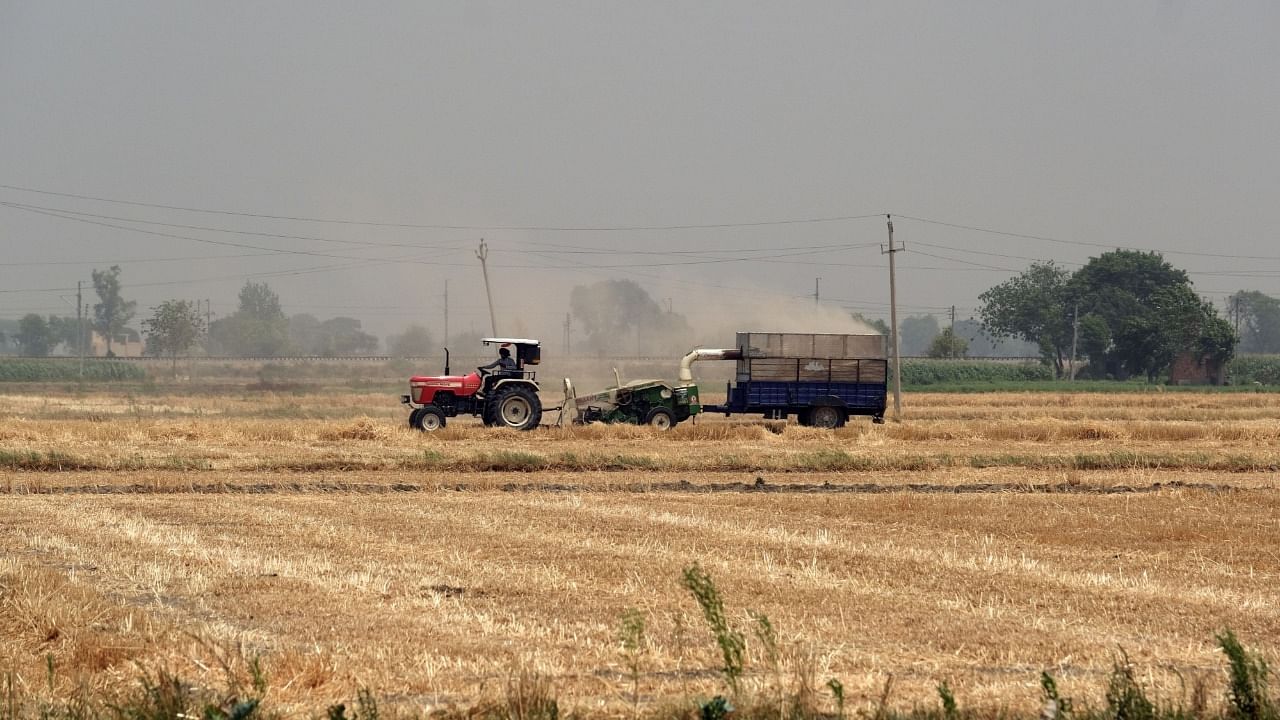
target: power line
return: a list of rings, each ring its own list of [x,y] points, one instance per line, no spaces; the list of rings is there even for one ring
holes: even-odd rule
[[[960,259],[916,250],[914,254],[946,261],[959,263],[982,269],[993,270],[1007,272],[1018,272],[1017,270],[968,261]]]
[[[46,211],[4,202],[0,202],[0,206],[51,217],[98,226],[153,236],[224,246],[266,251],[273,254],[303,255],[317,257],[356,260],[370,260],[370,258],[365,258],[303,250],[290,250],[266,247],[228,241],[222,241],[130,227],[64,214],[59,211]],[[463,267],[462,263],[446,263],[417,260],[415,264],[452,266]]]
[[[602,249],[552,243],[541,243],[529,241],[529,244],[554,247],[575,248],[570,250],[504,250],[500,252],[523,252],[527,253],[538,252],[557,255],[568,254],[601,255],[657,255],[661,256],[676,255],[698,255],[718,253],[774,252],[796,250],[831,250],[852,249],[875,246],[875,243],[850,244],[846,242],[818,245],[739,248],[709,248],[698,250],[635,250],[606,248]]]
[[[1219,258],[1259,260],[1280,260],[1280,256],[1259,256],[1172,250],[1131,246],[1064,239],[1005,231],[989,228],[948,222],[907,215],[894,215],[898,217],[924,223],[1009,237],[1071,245],[1115,249],[1123,249],[1166,254]]]
[[[304,255],[316,257],[357,260],[370,260],[372,259],[303,250],[288,250],[227,241],[222,241],[132,227],[90,219],[93,215],[84,213],[67,214],[60,210],[52,210],[31,206],[0,201],[0,206],[31,213],[82,223],[153,236],[248,249],[262,250],[274,254]],[[759,257],[711,258],[688,261],[652,263],[630,263],[594,266],[603,269],[615,269],[645,267],[661,267],[739,262],[755,262],[772,261],[782,263],[809,265],[832,265],[858,267],[863,265],[843,263],[808,263],[800,261],[787,261],[780,258],[823,253],[827,250],[806,250]],[[466,264],[421,260],[408,260],[414,264],[449,267],[470,267]],[[523,269],[540,269],[544,266],[510,265],[495,265],[494,268]],[[524,251],[512,250],[506,252],[523,252],[538,255],[537,251]],[[846,245],[851,249],[867,245]],[[89,217],[79,217],[75,215],[86,215]],[[423,246],[405,245],[418,248]]]
[[[1056,260],[982,251],[945,245],[931,243],[920,241],[914,241],[914,244],[933,248],[986,256],[1029,261],[1034,262],[1053,262],[1057,264],[1067,265],[1082,266],[1082,263],[1066,262]]]
[[[841,222],[878,217],[880,213],[823,217],[815,217],[743,222],[730,222],[690,224],[591,226],[490,225],[405,223],[280,215],[179,206],[109,198],[39,189],[0,183],[0,188],[15,191],[75,199],[186,212],[265,219],[333,224],[422,229],[455,230],[544,231],[576,232],[581,231],[644,231],[731,228]]]
[[[1060,261],[1055,259],[1039,258],[982,251],[918,241],[914,244],[935,248],[940,248],[964,253],[1037,262],[1052,262],[1059,265],[1081,267],[1082,263]],[[1268,278],[1280,276],[1280,269],[1275,270],[1185,270],[1190,275],[1227,276]],[[987,266],[991,269],[1008,270],[1006,269]],[[1214,256],[1218,257],[1232,257],[1230,256]]]
[[[405,247],[423,249],[459,249],[456,245],[443,246],[438,245],[350,240],[312,236],[273,233],[164,222],[91,213],[5,201],[0,201],[0,206],[23,210],[39,211],[114,221],[175,228],[270,238],[303,240],[328,243],[382,247]]]
[[[273,252],[265,252],[261,253],[252,253],[206,256],[195,256],[156,258],[95,260],[53,261],[0,262],[0,267],[37,266],[88,265],[106,265],[115,264],[126,265],[146,263],[188,261],[195,260],[203,261],[210,260],[235,259],[250,257],[268,257],[280,254]]]

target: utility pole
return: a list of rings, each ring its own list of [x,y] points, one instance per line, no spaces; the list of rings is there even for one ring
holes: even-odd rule
[[[443,340],[443,344],[446,348],[449,343],[449,308],[448,279],[446,278],[444,282],[443,303],[444,336]]]
[[[815,282],[814,299],[815,305],[820,305],[820,277],[815,277]]]
[[[954,327],[956,311],[956,306],[952,305],[950,308],[950,329],[954,334]]]
[[[84,317],[82,302],[82,281],[77,281],[77,293],[76,297],[77,317],[77,344],[79,359],[79,379],[83,380],[85,340],[83,323]]]
[[[1073,315],[1073,330],[1069,376],[1069,381],[1074,382],[1076,370],[1077,347],[1078,337],[1078,301],[1074,304]]]
[[[205,320],[206,318],[205,335],[206,345],[205,347],[206,357],[212,356],[211,329],[212,322],[211,303],[210,299],[206,298],[204,303],[205,305]]]
[[[891,342],[893,346],[894,372],[894,421],[901,421],[901,378],[900,345],[898,326],[896,315],[896,293],[895,254],[906,249],[904,244],[895,245],[893,238],[893,227],[891,215],[886,214],[888,235],[888,246],[881,246],[881,253],[889,255],[891,315]]]
[[[563,326],[564,336],[564,354],[567,358],[571,353],[571,317],[570,313],[566,313]]]
[[[481,261],[482,270],[488,301],[491,324],[491,329],[493,336],[497,337],[496,319],[489,280],[487,273],[487,260],[488,252],[486,242],[482,238],[475,256]]]

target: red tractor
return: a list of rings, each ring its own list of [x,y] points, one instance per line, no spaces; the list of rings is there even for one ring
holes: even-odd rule
[[[503,348],[515,348],[514,368],[488,370],[482,367],[466,375],[450,375],[449,354],[445,348],[444,376],[412,376],[409,381],[410,395],[401,395],[401,402],[412,408],[409,418],[410,427],[429,432],[446,426],[447,419],[459,415],[480,416],[485,425],[529,430],[539,426],[543,409],[539,398],[535,372],[525,369],[540,362],[540,344],[536,339],[486,338],[481,341],[485,346],[498,345]]]

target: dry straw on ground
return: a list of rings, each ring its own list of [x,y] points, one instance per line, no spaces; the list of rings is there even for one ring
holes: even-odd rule
[[[0,397],[0,549],[0,662],[29,692],[66,696],[82,683],[107,690],[146,666],[166,665],[201,682],[213,682],[237,656],[262,655],[278,708],[313,710],[370,686],[409,708],[469,702],[498,691],[519,668],[543,673],[570,705],[626,712],[630,686],[617,633],[623,610],[638,607],[647,623],[639,691],[646,703],[719,690],[714,647],[678,575],[696,561],[716,577],[734,622],[746,629],[748,608],[765,612],[779,631],[787,665],[843,680],[852,707],[869,708],[889,673],[902,702],[927,701],[944,678],[967,706],[1033,705],[1039,670],[1053,670],[1068,693],[1099,698],[1117,648],[1124,648],[1154,688],[1175,696],[1188,678],[1223,679],[1212,635],[1227,626],[1274,658],[1280,631],[1280,499],[1268,464],[1280,457],[1280,401],[1268,395],[1080,395],[911,396],[906,423],[872,426],[863,419],[837,432],[710,419],[663,436],[642,428],[594,427],[515,434],[458,423],[429,438],[405,429],[403,411],[380,396],[149,399]],[[770,682],[762,647],[749,641],[749,689]],[[45,681],[49,657],[57,669],[51,688]]]

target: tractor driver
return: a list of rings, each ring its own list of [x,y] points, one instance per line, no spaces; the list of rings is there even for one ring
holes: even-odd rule
[[[511,358],[511,354],[507,347],[501,347],[499,350],[499,358],[491,363],[477,367],[481,371],[493,369],[497,369],[496,374],[500,376],[506,376],[515,374],[517,370],[517,364],[515,360]]]

